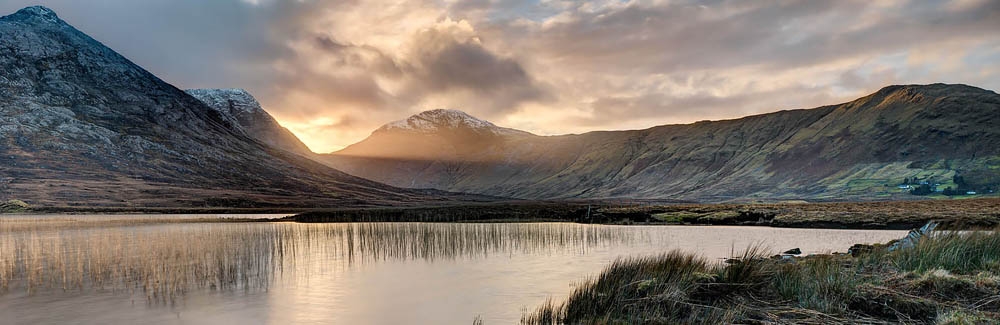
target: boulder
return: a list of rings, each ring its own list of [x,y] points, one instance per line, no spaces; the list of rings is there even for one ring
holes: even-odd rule
[[[938,225],[938,223],[934,221],[930,221],[922,227],[918,229],[911,230],[907,236],[891,244],[888,249],[890,251],[894,251],[900,249],[906,249],[914,247],[924,236],[928,235],[935,230]]]

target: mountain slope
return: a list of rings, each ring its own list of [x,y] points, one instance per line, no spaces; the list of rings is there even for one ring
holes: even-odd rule
[[[435,195],[387,186],[348,175],[297,155],[273,148],[252,138],[232,121],[193,97],[161,80],[63,21],[52,11],[43,7],[30,7],[0,18],[0,199],[20,199],[34,205],[175,206],[324,206],[391,204],[443,199]]]
[[[330,165],[352,174],[397,186],[423,187],[524,198],[603,198],[618,197],[720,201],[760,198],[777,199],[882,199],[903,196],[895,185],[910,177],[949,184],[957,173],[985,175],[979,186],[993,188],[1000,159],[1000,94],[970,86],[936,84],[887,87],[869,96],[848,103],[805,110],[784,111],[738,119],[656,127],[644,130],[603,132],[547,137],[525,134],[478,137],[474,145],[466,145],[469,137],[454,135],[476,133],[475,128],[464,127],[420,132],[382,127],[367,139],[322,159]],[[415,154],[407,147],[434,154]],[[439,149],[422,148],[419,141]],[[398,140],[404,145],[385,145]]]
[[[308,157],[313,155],[312,151],[292,133],[288,129],[281,126],[270,114],[266,112],[252,95],[243,89],[194,89],[185,91],[220,113],[230,124],[240,126],[248,134],[260,141],[272,147],[285,150]]]
[[[407,119],[386,124],[374,132],[375,136],[370,137],[363,142],[349,146],[336,153],[341,156],[348,156],[382,158],[400,158],[416,160],[435,160],[462,161],[476,158],[465,155],[476,153],[478,149],[504,139],[513,139],[534,136],[529,133],[511,129],[498,127],[489,122],[477,119],[461,111],[440,109],[423,112]]]

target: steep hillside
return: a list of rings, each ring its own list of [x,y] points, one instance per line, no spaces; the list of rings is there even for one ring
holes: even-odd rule
[[[350,176],[297,155],[273,148],[251,137],[231,119],[151,74],[63,21],[52,11],[43,7],[30,7],[0,18],[0,200],[19,199],[35,206],[236,206],[329,206],[389,204],[451,199],[422,192],[403,190]]]
[[[260,141],[272,147],[285,150],[308,157],[313,155],[311,150],[286,128],[282,127],[270,114],[266,112],[252,95],[243,89],[196,89],[185,91],[213,109],[221,113],[222,117],[233,125],[240,126],[248,134]]]
[[[393,185],[418,188],[424,187],[525,198],[608,198],[619,197],[719,201],[757,199],[812,199],[835,200],[876,199],[910,197],[896,186],[908,178],[951,187],[956,175],[974,175],[980,190],[996,189],[1000,163],[1000,94],[966,85],[932,85],[889,86],[871,95],[845,104],[802,110],[784,111],[738,119],[656,127],[644,130],[605,132],[546,137],[522,133],[479,136],[484,127],[463,125],[427,130],[386,126],[375,131],[368,139],[324,158],[328,164],[352,174]]]

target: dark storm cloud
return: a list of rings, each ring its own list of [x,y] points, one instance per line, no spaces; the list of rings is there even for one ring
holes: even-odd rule
[[[412,58],[418,66],[417,70],[423,75],[428,83],[426,88],[434,90],[447,90],[453,88],[468,88],[482,93],[486,93],[509,86],[519,87],[523,84],[530,84],[530,78],[521,65],[514,60],[498,57],[481,46],[471,40],[460,41],[454,39],[449,35],[441,35],[438,31],[429,30],[421,33],[415,40],[419,45],[416,56]]]
[[[467,91],[477,97],[487,101],[489,110],[480,113],[493,114],[514,109],[522,102],[529,101],[548,100],[549,96],[543,88],[537,84],[520,63],[513,59],[499,56],[484,48],[476,38],[461,39],[452,34],[434,29],[428,29],[417,34],[413,40],[416,45],[406,69],[413,79],[410,93],[439,93],[453,91]]]

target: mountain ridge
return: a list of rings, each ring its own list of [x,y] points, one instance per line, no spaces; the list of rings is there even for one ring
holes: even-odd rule
[[[270,146],[308,157],[312,156],[314,153],[290,131],[284,127],[263,108],[253,95],[243,89],[232,88],[230,89],[196,89],[184,90],[186,92],[222,114],[229,122],[242,128],[250,135]]]
[[[995,92],[964,85],[892,85],[853,101],[809,109],[786,110],[734,119],[658,126],[639,130],[593,132],[555,136],[498,137],[463,146],[464,141],[448,134],[428,135],[432,148],[424,149],[417,142],[398,146],[399,150],[422,150],[434,154],[404,155],[384,143],[407,140],[403,137],[389,138],[377,132],[352,147],[361,154],[346,155],[338,153],[323,156],[325,163],[353,174],[398,186],[423,187],[532,199],[609,198],[688,199],[706,201],[757,199],[869,200],[911,198],[889,190],[905,178],[923,172],[945,183],[959,172],[980,171],[997,163],[998,149],[990,144],[1000,144],[1000,131],[991,126],[1000,124],[1000,97]],[[855,184],[864,180],[881,183],[863,188]],[[906,168],[916,163],[936,168]],[[990,180],[980,186],[996,186]]]

